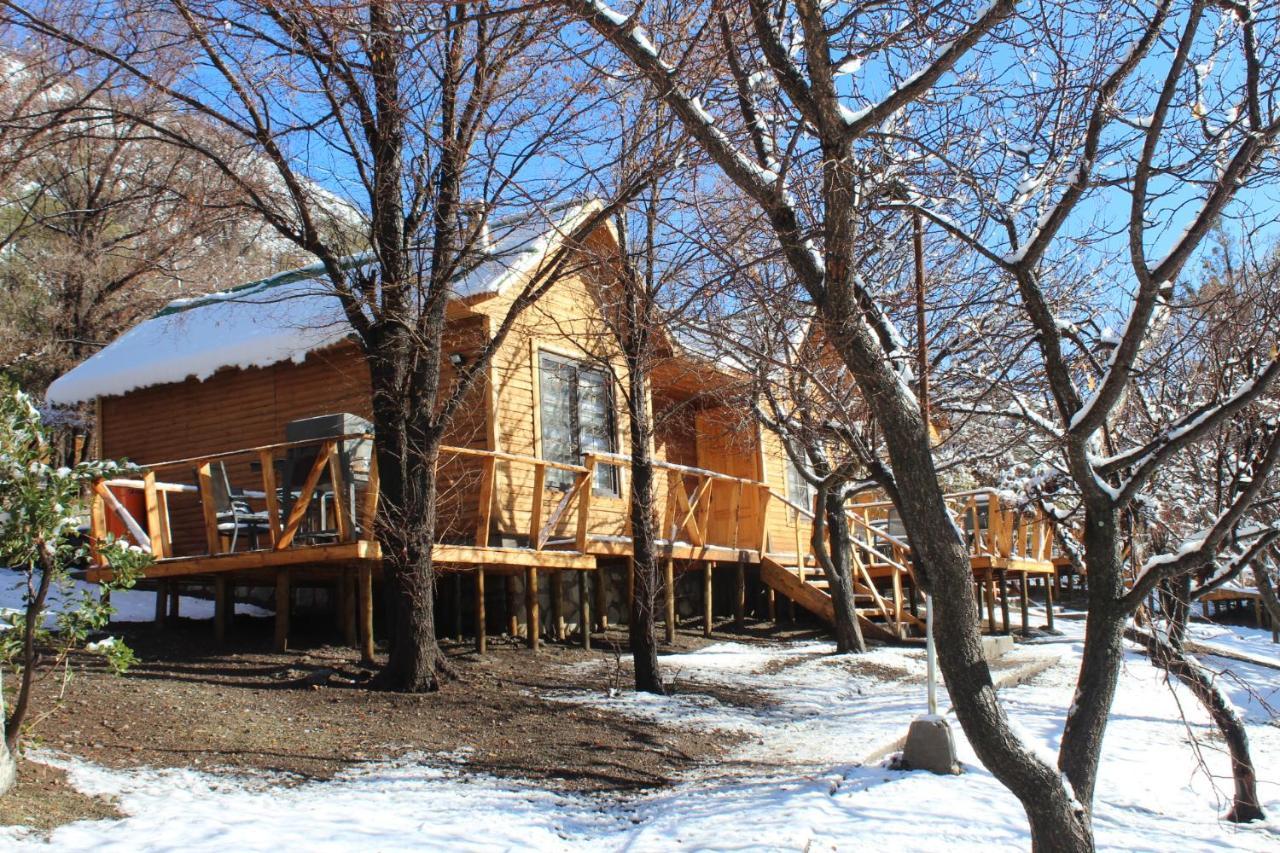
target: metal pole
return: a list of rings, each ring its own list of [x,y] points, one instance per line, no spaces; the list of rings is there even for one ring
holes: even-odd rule
[[[927,592],[925,596],[926,616],[926,653],[927,675],[927,691],[928,713],[933,716],[937,716],[936,677],[936,653],[933,629],[933,614],[931,597]]]

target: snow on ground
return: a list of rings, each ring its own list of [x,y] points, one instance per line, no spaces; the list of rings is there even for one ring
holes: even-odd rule
[[[620,713],[688,726],[735,729],[751,735],[739,752],[670,788],[632,797],[565,795],[471,773],[439,756],[367,766],[331,781],[290,787],[187,770],[112,771],[46,755],[42,759],[67,767],[76,786],[92,793],[114,793],[127,818],[63,826],[46,842],[13,830],[0,830],[0,840],[22,850],[167,850],[508,849],[657,851],[674,849],[791,850],[854,849],[869,845],[888,850],[1023,850],[1029,844],[1022,808],[982,767],[956,727],[964,775],[947,777],[854,765],[882,737],[892,740],[904,733],[911,716],[924,710],[917,651],[880,650],[856,664],[836,659],[822,643],[758,645],[721,642],[698,651],[663,658],[677,685],[690,679],[763,694],[777,705],[752,706],[681,695],[665,698],[555,695],[562,701],[587,701]],[[1148,851],[1273,850],[1280,846],[1280,820],[1242,829],[1218,822],[1230,788],[1226,758],[1206,728],[1204,714],[1183,692],[1175,696],[1143,656],[1129,652],[1108,733],[1094,819],[1101,848]],[[1028,683],[1001,691],[1009,713],[1038,749],[1055,750],[1073,691],[1081,622],[1062,619],[1063,641],[1020,648],[1012,654],[1028,661],[1048,654],[1062,659]],[[1224,671],[1223,684],[1249,720],[1264,807],[1280,816],[1280,735],[1268,708],[1280,690],[1280,670],[1214,657],[1205,662]],[[1197,764],[1182,714],[1187,715],[1210,777]]]
[[[1191,621],[1188,626],[1187,639],[1207,649],[1221,651],[1251,659],[1264,664],[1280,665],[1280,644],[1272,642],[1271,630],[1198,621]]]
[[[154,620],[156,591],[123,590],[113,592],[110,599],[115,611],[111,618],[115,622],[141,622]],[[4,614],[8,611],[25,609],[26,579],[16,571],[0,568],[0,625],[4,625]],[[46,613],[46,622],[52,626],[57,611],[80,600],[85,593],[97,598],[100,586],[81,581],[73,581],[67,589],[51,588]],[[195,620],[212,619],[214,615],[214,602],[210,599],[182,596],[180,602],[181,617]],[[234,610],[238,614],[257,617],[274,615],[272,611],[247,603],[237,603]]]

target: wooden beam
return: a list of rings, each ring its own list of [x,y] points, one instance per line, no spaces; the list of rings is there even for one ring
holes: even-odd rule
[[[340,462],[340,457],[336,450],[329,455],[328,467],[333,500],[333,508],[339,542],[348,542],[354,540],[354,533],[350,515],[351,507],[348,506],[349,497],[347,493],[345,479]]]
[[[586,473],[582,474],[583,480],[583,485],[579,500],[579,511],[576,536],[577,550],[582,553],[586,553],[590,521],[590,517],[594,487],[594,477],[596,465],[596,460],[594,456],[589,454],[585,458]]]
[[[298,499],[292,505],[281,534],[274,546],[274,550],[281,551],[289,548],[308,509],[318,483],[336,447],[336,441],[328,440],[321,444],[316,458],[301,487]]]
[[[538,585],[538,571],[537,567],[530,567],[525,574],[525,601],[528,647],[536,653],[540,647],[540,605]]]
[[[376,449],[371,455],[369,475],[367,483],[362,513],[362,537],[368,539],[374,538],[376,517],[380,494],[380,476],[377,459]]]
[[[528,534],[531,546],[536,550],[541,550],[545,541],[542,535],[543,513],[543,506],[545,499],[545,486],[546,466],[542,464],[536,464],[535,469],[529,530]]]
[[[292,594],[290,582],[290,569],[286,567],[279,569],[276,575],[275,597],[274,649],[278,652],[286,651],[288,647],[288,637],[290,629],[291,598]]]

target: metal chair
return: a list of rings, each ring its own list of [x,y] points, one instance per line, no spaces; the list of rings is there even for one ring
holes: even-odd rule
[[[234,552],[241,532],[249,535],[252,549],[257,549],[260,535],[268,534],[270,530],[269,516],[265,511],[255,512],[249,506],[246,495],[241,491],[235,491],[231,487],[225,463],[217,462],[211,464],[211,497],[216,511],[217,529],[221,536],[231,536],[229,551]]]

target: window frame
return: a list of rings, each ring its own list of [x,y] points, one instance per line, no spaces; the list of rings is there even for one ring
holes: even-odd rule
[[[572,372],[572,382],[568,384],[570,399],[568,403],[571,444],[575,458],[570,464],[581,465],[584,457],[581,409],[582,373],[594,374],[600,378],[605,398],[605,433],[608,440],[608,453],[616,453],[619,446],[618,420],[612,378],[607,370],[583,358],[541,347],[535,347],[532,353],[536,375],[538,398],[535,414],[537,418],[537,454],[540,459],[552,461],[546,457],[546,426],[543,416],[545,401],[545,376],[549,371],[548,362],[559,370],[567,369]],[[622,495],[619,465],[602,463],[597,465],[592,485],[592,496],[618,498]],[[549,468],[546,479],[546,488],[565,492],[571,488],[571,482],[560,479],[566,472]]]

